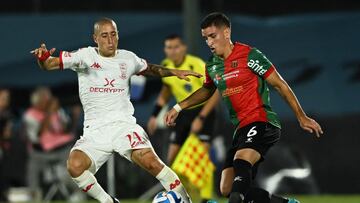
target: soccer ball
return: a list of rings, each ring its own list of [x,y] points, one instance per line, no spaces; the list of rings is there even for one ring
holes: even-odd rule
[[[154,198],[152,202],[153,203],[185,203],[185,202],[179,193],[178,193],[174,191],[168,191],[170,192],[161,191],[163,192],[159,192]]]

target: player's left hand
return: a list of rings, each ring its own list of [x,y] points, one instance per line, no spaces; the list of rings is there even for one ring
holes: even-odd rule
[[[313,119],[306,116],[303,118],[299,119],[300,124],[301,128],[302,128],[307,131],[311,133],[315,133],[317,137],[320,137],[321,133],[322,135],[323,133],[321,126]]]
[[[203,127],[203,121],[198,117],[196,117],[193,121],[191,127],[191,131],[189,132],[194,133],[196,134],[200,132]]]
[[[43,43],[42,43],[39,48],[35,49],[29,52],[32,54],[41,62],[42,62],[46,60],[55,52],[56,48],[53,48],[49,50],[47,50],[46,45]]]
[[[173,107],[172,109],[167,112],[164,117],[164,122],[166,126],[172,127],[176,125],[175,121],[179,114]]]
[[[200,78],[201,76],[202,78],[202,75],[193,71],[187,70],[174,70],[175,75],[180,79],[187,80],[185,81],[190,81],[190,78],[187,76],[192,76]]]

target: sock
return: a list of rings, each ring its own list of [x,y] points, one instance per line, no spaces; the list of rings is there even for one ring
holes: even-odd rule
[[[74,181],[78,186],[78,187],[82,189],[82,191],[86,193],[95,199],[101,202],[102,203],[113,203],[113,201],[110,195],[105,192],[101,186],[100,186],[95,177],[89,170],[85,170],[79,177],[73,178],[72,178]]]
[[[179,178],[169,167],[165,166],[163,168],[156,177],[158,179],[165,189],[167,191],[173,190],[179,193],[183,198],[187,199],[188,200],[184,202],[191,202],[190,198],[188,194],[182,184]]]
[[[247,193],[245,197],[245,203],[252,202],[270,203],[270,198],[271,196],[268,191],[264,190],[260,188],[251,187]]]
[[[245,197],[245,203],[253,202],[258,203],[256,202],[267,203],[287,203],[288,201],[287,199],[279,196],[270,194],[269,192],[263,189],[259,188],[251,187]]]
[[[252,164],[247,161],[240,159],[235,159],[233,163],[234,170],[235,172],[235,176],[232,187],[232,190],[229,197],[229,203],[240,203],[244,201],[245,196],[249,189],[251,184],[252,170]]]
[[[288,203],[288,199],[283,197],[272,194],[270,199],[270,203]]]

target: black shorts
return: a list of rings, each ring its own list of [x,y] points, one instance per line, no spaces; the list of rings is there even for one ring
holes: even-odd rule
[[[254,122],[235,131],[231,147],[228,151],[226,157],[224,165],[224,169],[228,168],[233,166],[233,162],[236,151],[240,149],[249,148],[253,149],[260,153],[261,157],[261,160],[257,162],[253,168],[256,170],[259,163],[263,161],[264,157],[269,149],[280,139],[280,135],[281,133],[279,128],[272,125],[272,124],[264,122]],[[255,170],[253,174],[255,176],[256,172]]]
[[[170,143],[175,144],[181,145],[184,143],[190,132],[192,123],[194,119],[198,116],[203,106],[202,106],[197,107],[192,109],[184,110],[181,112],[176,120],[176,125],[173,130],[173,131],[170,136]],[[204,121],[202,130],[198,133],[198,135],[201,141],[206,142],[211,142],[212,138],[212,135],[214,131],[215,119],[215,110],[212,110],[208,115]]]

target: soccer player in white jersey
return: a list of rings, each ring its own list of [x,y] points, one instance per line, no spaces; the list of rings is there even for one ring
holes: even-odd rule
[[[181,194],[188,202],[192,202],[176,174],[160,160],[154,151],[148,137],[143,128],[136,124],[136,120],[133,116],[134,109],[130,99],[129,85],[131,76],[136,74],[158,76],[162,77],[171,76],[176,76],[182,79],[189,80],[188,76],[202,77],[198,73],[165,68],[159,65],[151,64],[140,58],[130,51],[118,49],[118,33],[116,23],[111,19],[103,18],[95,22],[93,38],[98,47],[89,47],[80,49],[74,52],[60,52],[60,57],[51,57],[56,48],[47,51],[45,43],[31,52],[37,57],[40,68],[47,70],[64,69],[70,69],[76,72],[78,76],[80,98],[84,109],[85,116],[83,136],[76,143],[70,153],[67,163],[68,171],[76,184],[85,192],[102,203],[109,203],[118,202],[118,200],[106,193],[98,183],[94,175],[99,168],[106,162],[112,153],[117,153],[140,166],[158,179],[167,191],[173,190]]]

